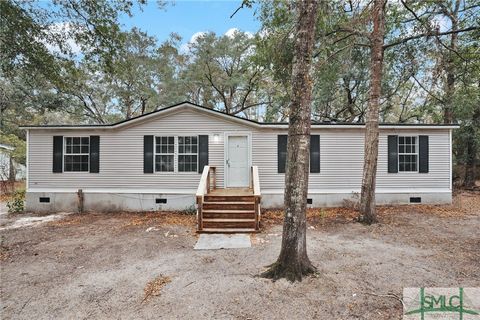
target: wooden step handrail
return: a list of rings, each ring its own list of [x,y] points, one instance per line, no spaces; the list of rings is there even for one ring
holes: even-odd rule
[[[197,190],[196,194],[197,214],[197,219],[198,227],[197,227],[199,231],[203,229],[203,216],[202,209],[204,200],[204,196],[209,193],[212,189],[216,189],[216,167],[212,166],[204,166],[204,167]]]
[[[258,170],[258,166],[252,166],[251,181],[251,185],[253,190],[255,201],[255,229],[257,230],[259,229],[260,211],[261,194],[260,183],[259,175]]]

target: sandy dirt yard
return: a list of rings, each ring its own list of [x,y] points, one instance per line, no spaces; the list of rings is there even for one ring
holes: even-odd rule
[[[318,274],[293,284],[283,280],[274,282],[256,276],[278,256],[281,240],[281,212],[271,211],[264,215],[262,232],[252,237],[253,248],[210,251],[193,251],[197,237],[194,231],[194,217],[169,213],[70,214],[55,220],[34,220],[38,223],[9,228],[24,216],[2,217],[0,224],[1,241],[0,254],[0,319],[265,319],[400,319],[402,315],[402,287],[480,287],[480,193],[461,193],[452,206],[408,206],[379,208],[380,223],[372,226],[361,225],[353,221],[355,214],[351,209],[309,210],[308,244],[310,260],[318,267]]]

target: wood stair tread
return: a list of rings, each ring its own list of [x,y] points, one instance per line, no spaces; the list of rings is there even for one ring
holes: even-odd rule
[[[255,197],[255,195],[254,194],[244,195],[226,195],[208,194],[204,194],[204,197],[217,198],[227,198],[225,199],[232,198],[246,198],[250,199]]]
[[[248,219],[234,218],[204,218],[203,221],[206,222],[255,222],[255,219],[247,218]]]
[[[255,233],[259,231],[253,228],[204,228],[201,230],[196,232],[201,233]]]
[[[207,201],[203,202],[204,205],[209,204],[245,204],[254,205],[255,203],[256,202],[244,201]]]
[[[203,209],[205,210],[201,210],[205,213],[233,213],[231,214],[240,213],[254,213],[256,212],[252,209],[230,209]]]

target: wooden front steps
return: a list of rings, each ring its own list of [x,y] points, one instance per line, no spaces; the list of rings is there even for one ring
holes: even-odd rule
[[[207,194],[204,198],[202,209],[202,229],[198,232],[239,232],[239,230],[246,232],[252,232],[256,230],[255,207],[255,197],[252,195],[239,195],[235,194],[233,189],[231,195],[226,195],[224,191],[221,195],[216,195],[213,193]]]
[[[221,189],[211,188],[211,184],[215,186],[215,181],[211,183],[211,176],[215,174],[208,166],[205,166],[201,181],[196,195],[197,201],[197,232],[202,233],[246,233],[257,232],[259,228],[260,201],[259,186],[256,195],[255,188],[235,188]],[[258,180],[258,169],[252,171],[252,177],[255,173]],[[252,185],[256,182],[252,180]],[[205,176],[205,182],[202,181]]]
[[[203,218],[206,219],[221,219],[225,218],[236,219],[246,219],[253,218],[254,220],[254,212],[251,210],[203,210]]]

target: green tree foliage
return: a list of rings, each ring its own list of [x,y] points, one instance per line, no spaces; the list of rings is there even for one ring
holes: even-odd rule
[[[217,107],[230,115],[242,113],[248,116],[252,108],[268,104],[269,100],[265,90],[265,84],[263,80],[265,76],[263,67],[257,64],[253,58],[255,50],[255,42],[253,36],[243,32],[235,31],[230,35],[217,36],[213,33],[209,33],[199,36],[194,43],[190,44],[189,51],[190,61],[183,75],[197,88],[197,92],[192,92],[196,102],[205,104],[210,107]]]
[[[3,135],[12,134],[25,140],[24,132],[17,127],[23,124],[86,123],[107,123],[131,117],[186,100],[232,114],[265,121],[285,121],[289,119],[288,109],[291,99],[291,82],[295,2],[276,0],[258,3],[257,12],[262,28],[254,35],[239,31],[223,35],[206,32],[187,44],[175,33],[162,43],[140,29],[123,30],[118,21],[120,14],[131,14],[134,5],[143,5],[144,1],[117,0],[111,1],[59,0],[41,4],[32,0],[22,1],[0,0],[0,125]],[[467,163],[475,149],[474,159],[478,159],[478,147],[472,148],[478,137],[477,113],[479,80],[478,51],[480,5],[474,0],[386,1],[383,74],[380,104],[380,122],[403,122],[438,123],[456,121],[463,127],[455,133],[455,156],[459,163]],[[349,1],[321,1],[318,12],[312,68],[313,83],[312,118],[318,121],[349,122],[365,122],[370,85],[370,52],[371,12],[366,2],[357,0]],[[254,1],[245,1],[239,10],[250,10]],[[159,1],[160,7],[165,7],[165,2]]]
[[[114,57],[112,63],[113,71],[106,75],[108,81],[111,85],[114,95],[118,97],[118,109],[125,118],[130,118],[136,114],[142,114],[155,108],[153,99],[158,95],[158,74],[156,67],[158,60],[155,54],[157,44],[155,38],[149,36],[145,33],[135,28],[124,34],[124,44]]]

